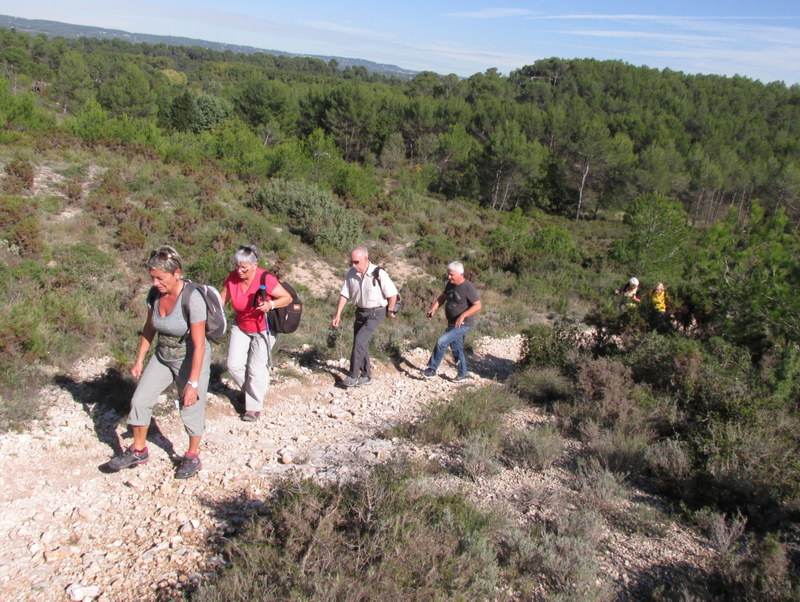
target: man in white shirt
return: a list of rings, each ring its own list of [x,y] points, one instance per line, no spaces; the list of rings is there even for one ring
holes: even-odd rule
[[[332,320],[332,326],[338,328],[342,311],[348,300],[352,301],[356,308],[353,346],[351,354],[349,375],[342,381],[345,387],[361,386],[371,384],[371,366],[368,346],[373,335],[387,315],[391,318],[395,317],[395,308],[398,292],[393,282],[385,271],[369,261],[367,247],[360,246],[353,249],[350,254],[351,267],[345,277],[335,315]]]

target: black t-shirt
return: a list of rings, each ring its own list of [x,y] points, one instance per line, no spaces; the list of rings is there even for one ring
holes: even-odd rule
[[[456,318],[479,300],[478,292],[474,284],[467,280],[458,285],[448,283],[444,289],[445,299],[445,314],[449,325],[454,324]],[[474,322],[474,316],[469,316],[464,320],[463,325],[468,326],[473,326]]]

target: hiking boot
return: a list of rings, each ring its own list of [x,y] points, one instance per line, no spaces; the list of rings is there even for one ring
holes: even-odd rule
[[[356,378],[349,376],[342,380],[342,382],[343,386],[348,387],[353,387],[358,386],[359,382],[359,378]]]
[[[430,368],[429,368],[422,371],[421,370],[421,375],[426,378],[430,379],[436,377],[437,373],[436,371]]]
[[[175,476],[176,479],[187,479],[195,475],[202,465],[199,455],[191,456],[187,454],[183,457],[180,465],[176,471]]]
[[[366,376],[363,376],[358,379],[356,386],[360,386],[371,385],[373,381],[370,377]]]
[[[469,380],[469,376],[467,375],[457,375],[454,379],[453,377],[453,382],[463,382]]]
[[[254,422],[258,420],[260,416],[260,411],[247,411],[241,416],[241,420],[245,422]]]
[[[114,472],[127,468],[131,468],[149,461],[149,453],[146,446],[144,450],[135,450],[132,444],[122,455],[113,457],[107,464],[108,469]]]

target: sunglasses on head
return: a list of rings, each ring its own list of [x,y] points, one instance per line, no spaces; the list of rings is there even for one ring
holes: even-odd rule
[[[172,251],[159,249],[155,249],[151,251],[150,256],[151,259],[157,256],[159,260],[163,261],[167,261],[173,258],[174,254]]]
[[[238,249],[238,251],[242,251],[249,255],[250,254],[255,255],[258,259],[258,255],[255,249],[252,245],[240,245]]]

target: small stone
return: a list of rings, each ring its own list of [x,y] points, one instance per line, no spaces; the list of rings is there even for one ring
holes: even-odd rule
[[[293,464],[294,460],[291,449],[287,448],[283,448],[277,451],[279,461],[283,464]]]
[[[99,596],[100,591],[98,586],[86,586],[79,584],[71,584],[66,591],[72,601],[79,602],[88,599],[90,600]]]

